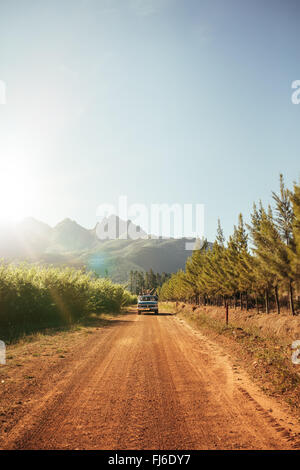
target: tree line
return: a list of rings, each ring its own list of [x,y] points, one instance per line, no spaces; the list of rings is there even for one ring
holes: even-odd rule
[[[262,309],[268,314],[271,308],[276,308],[278,315],[283,306],[288,307],[293,316],[300,304],[296,299],[296,295],[300,279],[300,185],[295,182],[292,191],[285,187],[283,176],[280,174],[280,188],[278,193],[272,192],[273,205],[265,208],[262,203],[254,204],[249,223],[245,225],[242,214],[239,215],[238,224],[234,226],[233,233],[226,242],[219,219],[216,240],[210,250],[207,241],[188,258],[185,271],[179,271],[163,284],[160,293],[160,300],[189,301],[206,305],[220,305],[225,304],[247,310],[252,307],[256,308],[258,312]]]
[[[129,276],[129,283],[128,287],[130,292],[136,295],[148,292],[160,290],[158,289],[169,279],[171,275],[165,272],[161,273],[156,273],[151,269],[147,271],[135,271],[131,270]]]

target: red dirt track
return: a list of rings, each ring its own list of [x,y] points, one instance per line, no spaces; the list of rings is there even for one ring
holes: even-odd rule
[[[179,320],[173,315],[138,315],[131,313],[118,318],[115,325],[102,329],[98,329],[81,344],[76,354],[67,358],[60,367],[55,380],[51,382],[44,369],[31,392],[30,406],[19,415],[15,413],[13,425],[5,432],[0,432],[0,448],[5,449],[261,449],[282,449],[297,448],[299,439],[296,430],[276,406],[271,411],[268,399],[260,395],[248,379],[236,371],[229,356],[217,345]]]

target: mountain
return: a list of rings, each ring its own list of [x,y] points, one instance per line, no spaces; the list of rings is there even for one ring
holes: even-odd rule
[[[97,242],[97,238],[95,233],[90,230],[84,228],[74,221],[68,218],[66,218],[55,226],[52,233],[50,249],[51,251],[64,252],[77,252],[91,249],[96,246]]]
[[[8,227],[0,227],[0,257],[9,260],[35,262],[43,264],[66,265],[77,267],[85,267],[103,276],[107,275],[117,282],[127,282],[130,270],[137,270],[142,271],[152,269],[156,272],[174,272],[185,267],[186,258],[193,252],[185,249],[185,243],[190,240],[185,239],[161,238],[151,236],[147,234],[130,220],[124,221],[114,215],[104,219],[92,229],[86,229],[68,217],[53,227],[32,218],[27,218],[17,225]],[[133,239],[127,239],[128,230],[132,234],[137,234],[141,238]],[[111,229],[115,230],[116,239],[107,238]]]
[[[22,240],[24,246],[28,247],[31,252],[41,253],[45,251],[51,240],[52,228],[48,225],[33,218],[29,217],[18,224],[16,234],[20,240]]]
[[[148,234],[142,230],[140,226],[136,225],[130,220],[121,220],[118,216],[114,215],[110,215],[109,217],[105,217],[96,225],[95,230],[96,235],[97,233],[97,238],[102,240],[108,238],[127,239],[128,235],[132,238],[149,238]]]

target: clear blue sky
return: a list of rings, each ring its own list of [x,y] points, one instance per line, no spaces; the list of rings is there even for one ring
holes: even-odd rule
[[[89,228],[96,223],[96,207],[103,202],[115,203],[120,194],[126,194],[132,203],[204,203],[206,210],[206,235],[211,241],[215,236],[217,217],[221,218],[225,233],[229,235],[240,211],[247,217],[255,199],[269,202],[271,190],[277,189],[279,172],[283,172],[289,185],[299,178],[299,149],[300,107],[291,103],[291,82],[300,78],[300,1],[214,0],[0,0],[0,78],[7,84],[7,104],[0,106],[0,130],[1,210],[7,213],[14,210],[18,216],[31,215],[53,225],[66,216]]]

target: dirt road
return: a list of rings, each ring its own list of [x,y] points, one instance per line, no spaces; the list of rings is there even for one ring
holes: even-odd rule
[[[98,330],[92,335],[68,358],[52,380],[50,370],[41,377],[36,386],[31,389],[30,403],[20,416],[16,413],[14,426],[1,435],[0,445],[2,449],[260,449],[286,449],[299,447],[299,427],[278,405],[262,395],[241,371],[237,370],[231,358],[218,346],[171,315],[138,315],[130,313],[110,327]]]

